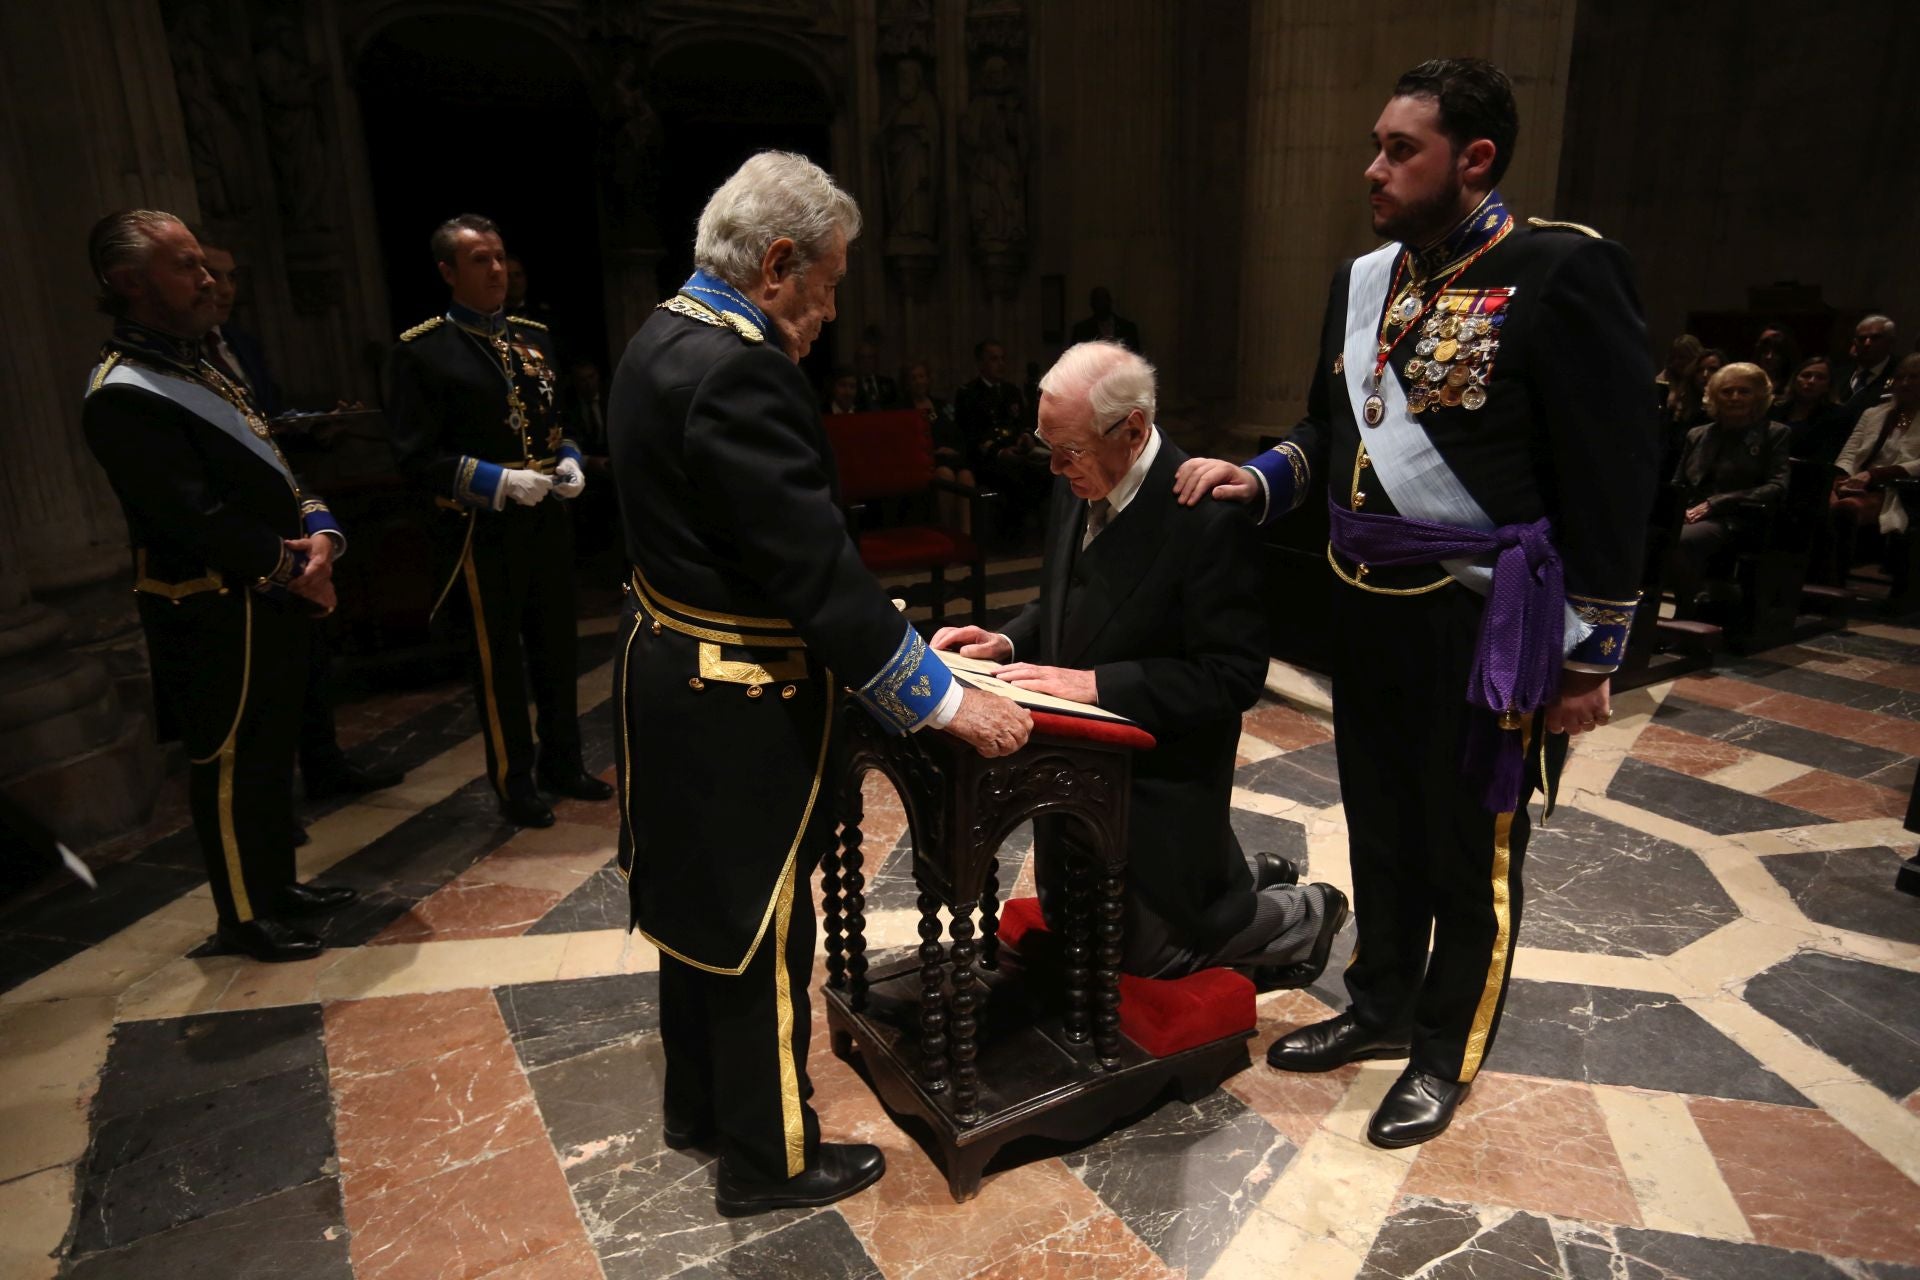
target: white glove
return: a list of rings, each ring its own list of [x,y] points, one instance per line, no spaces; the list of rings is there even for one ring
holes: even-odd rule
[[[503,507],[507,498],[526,506],[535,505],[547,496],[553,485],[553,478],[530,469],[507,469],[502,472],[498,499],[496,509]]]
[[[571,458],[565,458],[557,465],[553,474],[552,489],[555,497],[562,499],[573,499],[585,490],[586,479],[578,461]]]

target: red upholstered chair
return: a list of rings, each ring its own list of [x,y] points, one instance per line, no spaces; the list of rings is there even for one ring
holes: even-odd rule
[[[932,522],[931,497],[939,489],[965,497],[973,508],[973,527],[980,528],[979,490],[935,476],[930,426],[918,411],[909,410],[824,416],[823,422],[836,457],[842,502],[850,508],[883,500],[926,497],[929,523],[862,530],[848,520],[863,562],[877,575],[930,572],[932,589],[932,620],[937,624],[944,619],[945,588],[944,573],[949,566],[970,566],[969,584],[974,623],[984,625],[986,605],[984,554],[972,535]]]
[[[1231,968],[1211,968],[1174,980],[1147,979],[1124,974],[1119,977],[1121,1032],[1154,1057],[1165,1057],[1227,1037],[1251,1032],[1256,1022],[1254,983]],[[1030,932],[1046,930],[1037,898],[1023,898],[1006,901],[999,922],[998,939],[1018,951],[1021,938]]]

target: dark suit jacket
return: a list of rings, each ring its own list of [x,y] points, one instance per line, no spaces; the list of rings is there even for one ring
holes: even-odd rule
[[[1214,944],[1251,922],[1253,882],[1228,820],[1242,712],[1258,700],[1268,667],[1258,530],[1242,504],[1207,502],[1182,508],[1173,496],[1174,472],[1187,455],[1165,439],[1137,495],[1083,553],[1079,549],[1088,505],[1057,480],[1051,503],[1040,596],[1007,626],[1019,660],[1095,671],[1101,706],[1135,720],[1157,737],[1157,747],[1134,757],[1129,828],[1128,888],[1189,945]],[[1043,848],[1049,833],[1036,831]]]
[[[1855,424],[1863,413],[1886,397],[1893,370],[1898,361],[1898,355],[1889,357],[1877,375],[1863,384],[1858,390],[1850,394],[1847,390],[1859,366],[1850,364],[1834,372],[1834,384],[1843,398],[1842,407],[1848,427]]]
[[[1111,318],[1114,331],[1112,340],[1138,354],[1141,350],[1139,328],[1135,322],[1116,315]],[[1071,330],[1071,341],[1076,344],[1101,338],[1098,317],[1090,316],[1074,323]]]

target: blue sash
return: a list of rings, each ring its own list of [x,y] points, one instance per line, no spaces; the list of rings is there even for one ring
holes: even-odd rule
[[[281,456],[270,442],[256,434],[245,415],[227,400],[195,381],[122,362],[115,365],[101,383],[102,387],[121,385],[134,387],[166,398],[214,426],[248,449],[282,476],[291,488],[296,487],[294,479]]]

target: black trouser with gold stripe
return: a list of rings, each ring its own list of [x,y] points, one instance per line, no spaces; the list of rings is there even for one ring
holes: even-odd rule
[[[512,504],[500,512],[476,512],[474,529],[447,601],[463,601],[474,633],[476,660],[473,676],[490,780],[500,796],[531,796],[536,759],[535,730],[526,713],[529,689],[535,705],[540,756],[551,766],[574,768],[581,764],[581,741],[577,718],[576,622],[570,519],[559,499],[549,498],[530,508]]]
[[[1472,711],[1465,700],[1483,606],[1482,596],[1454,583],[1424,595],[1388,596],[1338,584],[1333,587],[1338,660],[1334,683],[1334,723],[1342,796],[1348,828],[1358,946],[1345,976],[1354,1015],[1367,1028],[1411,1035],[1413,1067],[1447,1079],[1471,1081],[1491,1047],[1504,1003],[1523,903],[1522,869],[1529,830],[1526,802],[1541,777],[1540,745],[1530,741],[1526,783],[1518,811],[1495,816],[1481,806],[1481,786],[1462,776]],[[1564,737],[1548,753],[1563,759]]]
[[[157,697],[164,699],[190,759],[189,792],[191,810],[220,922],[228,924],[278,916],[280,893],[294,881],[292,778],[312,625],[293,602],[271,600],[237,588],[225,594],[207,593],[172,602],[144,597],[140,603]]]
[[[676,1129],[717,1131],[727,1163],[745,1176],[773,1179],[792,1178],[814,1164],[819,1144],[819,1119],[807,1101],[813,1091],[807,1072],[815,927],[808,862],[797,860],[795,871],[776,896],[767,931],[744,970],[735,977],[713,973],[662,954],[660,960],[661,1029],[666,1061],[664,1109],[667,1122]]]

